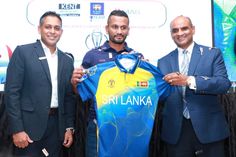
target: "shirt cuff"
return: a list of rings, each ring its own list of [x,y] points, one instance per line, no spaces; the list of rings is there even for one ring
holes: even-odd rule
[[[196,90],[196,81],[194,76],[189,76],[187,80],[187,84],[190,89],[195,90]]]
[[[66,128],[66,131],[72,131],[73,134],[75,130],[73,127],[68,127],[70,128]]]

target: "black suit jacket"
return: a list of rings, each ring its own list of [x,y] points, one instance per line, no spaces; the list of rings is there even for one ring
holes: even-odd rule
[[[43,135],[45,131],[47,124],[49,113],[51,98],[52,90],[52,86],[49,69],[46,57],[41,44],[39,40],[35,43],[19,46],[17,46],[9,63],[7,70],[7,74],[5,87],[6,101],[6,107],[8,116],[10,133],[16,133],[21,131],[25,131],[29,135],[32,140],[39,140]],[[58,50],[58,83],[59,125],[59,130],[61,139],[62,139],[66,128],[69,127],[74,127],[75,111],[75,99],[72,91],[72,87],[70,81],[73,70],[73,60],[67,55],[63,51]]]

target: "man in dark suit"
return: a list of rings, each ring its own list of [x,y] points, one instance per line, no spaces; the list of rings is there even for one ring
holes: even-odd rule
[[[72,91],[72,87],[70,81],[73,70],[73,59],[57,48],[56,44],[59,40],[62,34],[62,22],[61,18],[57,13],[49,11],[42,15],[39,22],[38,31],[41,36],[41,40],[38,40],[34,43],[25,45],[17,46],[10,61],[7,71],[7,76],[5,88],[6,100],[6,106],[9,123],[9,129],[13,139],[15,156],[30,157],[38,157],[42,156],[57,157],[59,156],[62,145],[69,148],[73,141],[73,133],[75,113],[75,99]]]
[[[224,157],[224,142],[223,140],[229,136],[229,130],[222,108],[217,99],[218,94],[226,93],[231,84],[228,78],[227,73],[222,55],[220,49],[199,45],[193,41],[193,36],[195,32],[195,28],[189,18],[184,16],[178,16],[170,23],[171,35],[173,40],[177,46],[177,48],[159,60],[158,65],[165,76],[164,79],[173,86],[173,93],[165,100],[162,115],[161,139],[166,143],[167,153],[169,157],[193,157],[197,156],[206,157]]]

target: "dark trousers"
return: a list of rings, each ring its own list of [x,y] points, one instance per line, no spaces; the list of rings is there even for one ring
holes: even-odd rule
[[[60,155],[60,151],[62,146],[62,142],[59,137],[58,128],[58,115],[56,114],[49,116],[47,128],[44,135],[43,136],[39,141],[34,141],[33,143],[29,144],[29,146],[23,149],[15,147],[14,148],[13,153],[14,151],[14,157],[45,157],[45,156],[42,151],[42,149],[45,149],[49,154],[49,156],[47,157],[59,157]]]
[[[170,144],[166,144],[168,157],[224,157],[224,142],[223,140],[221,141],[205,144],[200,143],[197,137],[196,136],[191,123],[191,120],[186,120],[188,119],[183,118],[183,122],[181,135],[179,140],[177,144],[174,145]]]

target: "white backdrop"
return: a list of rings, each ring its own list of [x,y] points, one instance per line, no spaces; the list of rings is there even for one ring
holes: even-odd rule
[[[64,32],[58,46],[61,50],[72,53],[75,58],[75,66],[79,66],[85,53],[96,45],[102,44],[106,39],[105,27],[109,13],[114,9],[122,9],[128,13],[130,20],[130,33],[127,39],[128,45],[137,51],[143,53],[145,57],[152,63],[156,65],[156,60],[175,48],[175,45],[171,39],[169,28],[169,24],[172,19],[179,15],[185,15],[190,17],[196,28],[195,41],[201,44],[212,46],[212,29],[211,0],[105,0],[101,1],[95,0],[8,0],[1,2],[0,19],[1,19],[0,34],[0,54],[6,53],[7,50],[6,45],[13,51],[17,45],[35,42],[39,37],[37,30],[38,22],[41,15],[46,11],[50,10],[58,12],[62,16]],[[4,75],[7,64],[0,64],[0,73]],[[0,63],[4,57],[0,57]],[[7,63],[6,58],[3,63]]]

